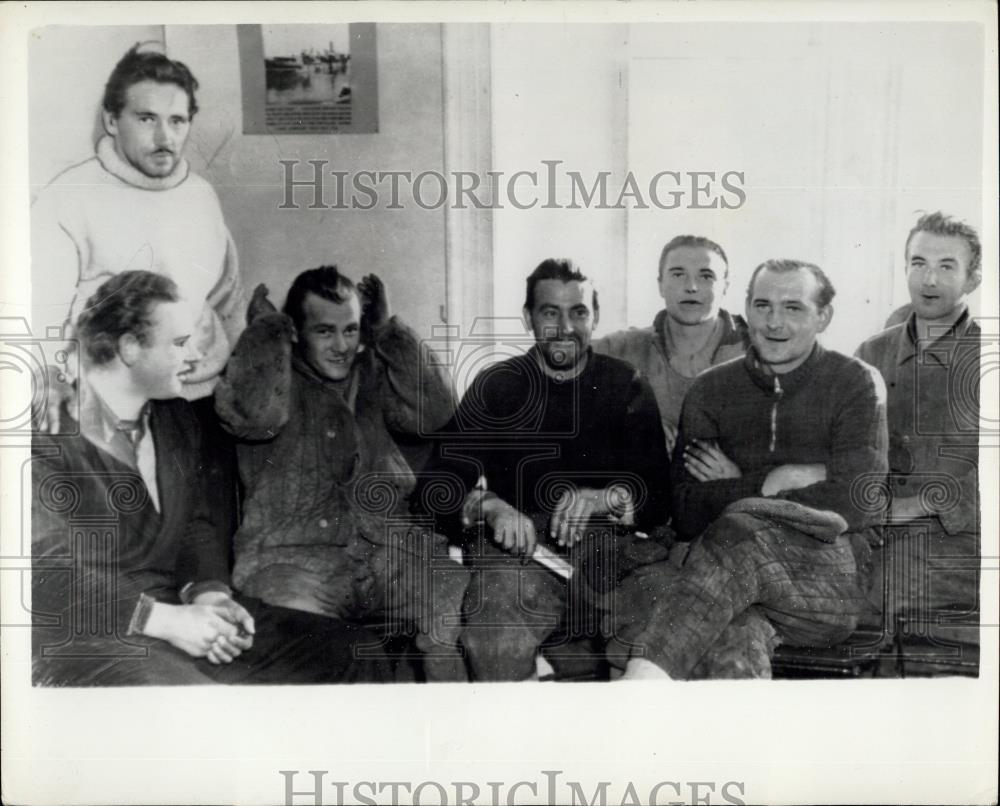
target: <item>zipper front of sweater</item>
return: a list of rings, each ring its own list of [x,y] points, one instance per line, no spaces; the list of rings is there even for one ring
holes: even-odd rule
[[[770,453],[775,452],[777,432],[777,420],[778,406],[783,395],[783,391],[780,384],[779,376],[774,375],[774,387],[775,399],[772,406],[770,419],[771,431],[769,450]]]

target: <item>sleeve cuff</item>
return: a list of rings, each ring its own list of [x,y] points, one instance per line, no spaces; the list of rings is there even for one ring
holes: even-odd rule
[[[975,507],[963,503],[952,509],[936,514],[942,527],[947,534],[952,535],[964,532],[971,532],[976,531],[976,518]]]
[[[126,635],[139,635],[143,634],[154,605],[156,604],[156,600],[151,596],[143,592],[139,597],[138,601],[133,611],[132,616],[127,629]]]
[[[197,583],[189,582],[180,589],[179,594],[179,598],[183,604],[191,604],[198,595],[207,592],[219,592],[231,597],[233,593],[232,589],[226,584],[216,580],[207,580]]]

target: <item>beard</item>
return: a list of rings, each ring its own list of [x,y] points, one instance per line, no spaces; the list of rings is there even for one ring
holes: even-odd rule
[[[586,346],[579,337],[574,335],[563,339],[550,339],[538,343],[539,351],[547,367],[557,371],[569,371],[577,367],[586,358]]]

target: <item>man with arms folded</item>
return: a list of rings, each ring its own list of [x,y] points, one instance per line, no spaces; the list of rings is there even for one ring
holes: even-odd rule
[[[421,437],[440,427],[454,412],[454,398],[447,372],[420,343],[415,333],[390,312],[384,284],[373,274],[357,285],[331,265],[301,272],[289,291],[282,314],[266,301],[266,287],[258,287],[250,306],[248,326],[238,342],[216,394],[218,413],[226,428],[238,437],[239,468],[246,490],[242,522],[236,535],[234,581],[244,590],[272,604],[358,622],[387,625],[390,636],[414,633],[425,680],[456,681],[467,677],[458,642],[460,605],[469,574],[450,560],[444,538],[412,521],[407,509],[416,478],[404,453],[418,459]]]
[[[664,301],[664,309],[657,314],[651,327],[630,329],[614,333],[594,341],[593,350],[628,361],[644,374],[655,392],[669,453],[673,450],[684,397],[698,374],[707,368],[744,354],[748,341],[746,324],[742,318],[719,308],[719,304],[728,287],[728,260],[722,247],[708,238],[681,234],[669,241],[661,252],[658,276],[659,292]]]
[[[82,351],[78,424],[67,407],[61,413],[62,435],[35,434],[32,469],[34,668],[36,685],[116,685],[227,682],[334,682],[350,678],[382,679],[380,663],[356,664],[353,644],[373,640],[369,635],[332,620],[268,606],[256,599],[235,595],[229,587],[229,546],[219,541],[209,502],[215,497],[199,467],[202,435],[189,403],[179,397],[184,377],[197,364],[193,311],[180,299],[176,284],[162,274],[125,271],[102,284],[83,308],[76,328]]]
[[[466,544],[465,557],[473,573],[465,599],[463,640],[474,680],[525,680],[535,675],[538,648],[562,626],[570,637],[584,636],[582,626],[592,615],[604,631],[615,627],[615,585],[630,566],[665,557],[667,551],[653,540],[638,540],[633,529],[651,531],[666,520],[667,460],[656,403],[649,385],[630,364],[591,351],[590,338],[599,316],[597,295],[592,283],[569,260],[548,259],[528,277],[523,317],[536,342],[526,354],[491,365],[476,378],[454,418],[437,437],[435,456],[424,479],[427,484],[449,478],[459,487],[452,510],[438,509],[439,522],[456,538],[464,527],[481,521],[492,538]],[[569,584],[539,563],[528,562],[539,548],[551,554],[565,548],[573,576]]]
[[[645,629],[637,633],[625,677],[662,676],[686,680],[715,654],[735,647],[734,635],[749,636],[746,658],[713,666],[708,676],[770,676],[769,653],[776,639],[795,645],[831,645],[848,637],[867,608],[869,541],[882,516],[881,501],[870,494],[884,479],[886,464],[885,388],[879,375],[860,361],[823,348],[816,339],[831,321],[834,290],[824,273],[811,263],[773,259],[756,268],[747,293],[746,313],[752,345],[746,356],[708,370],[696,380],[685,401],[676,451],[671,466],[674,525],[681,538],[695,540],[680,571],[665,563],[628,581],[631,596],[647,596],[652,603]]]
[[[918,621],[909,630],[949,645],[955,640],[978,644],[978,570],[980,551],[978,476],[978,443],[981,330],[968,311],[967,296],[981,284],[981,246],[974,228],[939,212],[921,216],[906,240],[906,270],[912,310],[905,320],[864,342],[856,355],[879,370],[887,385],[891,506],[883,547],[875,553],[880,567],[873,593],[889,629],[899,614]]]

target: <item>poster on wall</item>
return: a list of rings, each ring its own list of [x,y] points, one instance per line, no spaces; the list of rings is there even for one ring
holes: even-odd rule
[[[378,131],[378,113],[375,50],[375,25],[370,23],[346,24],[315,24],[237,25],[239,49],[244,134],[309,134],[374,133]]]

